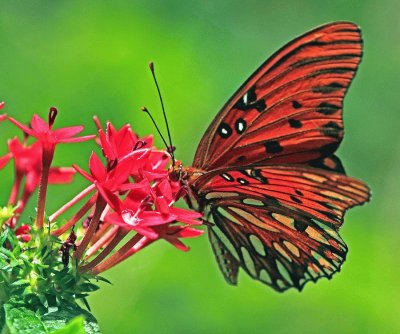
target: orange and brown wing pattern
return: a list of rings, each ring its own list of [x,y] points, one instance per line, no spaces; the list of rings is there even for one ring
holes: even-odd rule
[[[363,203],[369,199],[369,189],[363,182],[340,174],[314,168],[294,166],[267,166],[244,169],[225,169],[211,176],[206,174],[198,178],[192,185],[196,189],[208,214],[208,219],[215,225],[211,226],[210,239],[220,267],[228,282],[236,285],[239,266],[243,268],[250,276],[271,286],[278,291],[283,291],[291,287],[301,290],[305,283],[311,280],[315,281],[321,277],[330,277],[338,270],[345,259],[347,248],[338,233],[345,211],[349,208]]]
[[[315,29],[292,41],[268,59],[232,97],[215,118],[203,137],[196,153],[193,166],[205,170],[211,170],[223,167],[245,165],[272,163],[304,163],[331,155],[337,148],[343,136],[343,122],[342,118],[343,98],[354,76],[362,56],[362,43],[360,29],[352,23],[344,22],[335,22]]]

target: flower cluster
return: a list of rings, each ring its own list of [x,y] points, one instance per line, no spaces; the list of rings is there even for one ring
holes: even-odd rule
[[[0,169],[13,159],[15,176],[8,203],[0,213],[1,231],[13,231],[16,242],[21,244],[17,249],[37,249],[33,254],[47,258],[47,262],[38,269],[34,264],[39,263],[40,259],[31,259],[31,269],[23,271],[26,278],[35,276],[35,287],[30,286],[29,291],[37,295],[40,291],[37,276],[48,285],[49,279],[43,268],[54,267],[51,275],[55,275],[51,281],[55,291],[61,291],[54,282],[66,282],[61,273],[73,273],[75,285],[79,283],[79,277],[93,277],[109,269],[155,241],[162,238],[184,252],[189,249],[180,239],[199,236],[204,231],[194,228],[201,223],[201,214],[190,210],[174,207],[174,203],[184,194],[180,183],[170,179],[168,175],[168,166],[170,162],[170,155],[165,151],[154,148],[152,136],[139,138],[128,124],[117,130],[110,122],[103,129],[98,119],[94,118],[99,135],[76,136],[83,130],[82,126],[52,129],[57,115],[57,109],[51,107],[47,122],[37,115],[33,116],[29,127],[11,117],[4,115],[0,116],[0,121],[8,120],[23,131],[23,139],[13,138],[8,141],[8,153],[0,158]],[[85,141],[95,139],[102,152],[103,158],[94,152],[90,156],[88,170],[75,165],[71,167],[51,167],[57,144]],[[51,215],[46,215],[47,189],[49,184],[63,184],[70,183],[77,172],[90,183],[87,187]],[[37,216],[33,224],[21,223],[21,216],[27,203],[38,188]],[[50,247],[56,248],[56,257],[49,263],[49,251]],[[16,248],[4,239],[1,247]],[[72,295],[79,298],[75,290]],[[34,276],[29,271],[36,271]],[[46,289],[46,297],[50,293]]]

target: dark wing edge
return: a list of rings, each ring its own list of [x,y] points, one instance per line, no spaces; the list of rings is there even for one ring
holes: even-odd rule
[[[227,249],[224,243],[220,239],[217,235],[213,227],[208,227],[208,235],[212,249],[214,254],[220,270],[224,277],[227,283],[231,285],[237,285],[237,280],[240,264],[233,256],[231,252]]]

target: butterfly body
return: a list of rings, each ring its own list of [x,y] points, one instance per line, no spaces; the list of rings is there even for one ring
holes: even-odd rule
[[[324,277],[330,277],[339,270],[346,257],[347,249],[338,232],[342,224],[345,211],[350,207],[361,204],[369,199],[369,189],[362,181],[346,176],[341,162],[334,154],[343,137],[343,123],[342,112],[344,96],[356,71],[362,55],[362,43],[360,30],[355,24],[347,22],[336,22],[317,28],[295,39],[273,55],[243,84],[217,115],[205,133],[198,147],[192,167],[184,167],[178,162],[171,170],[170,177],[180,181],[187,193],[186,200],[190,206],[204,213],[204,219],[208,222],[210,241],[221,271],[229,283],[236,284],[240,267],[254,278],[280,291],[293,287],[301,290],[305,283]]]

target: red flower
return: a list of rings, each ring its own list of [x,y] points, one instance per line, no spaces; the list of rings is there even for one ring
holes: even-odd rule
[[[127,155],[133,151],[146,147],[150,147],[148,141],[142,140],[138,141],[138,136],[133,132],[129,124],[125,125],[118,130],[109,122],[107,122],[106,129],[105,133],[100,127],[99,132],[99,143],[102,149],[104,156],[110,161],[117,160]]]
[[[22,201],[19,205],[23,207],[31,195],[37,188],[40,182],[42,166],[42,146],[38,141],[29,146],[22,144],[16,137],[8,141],[9,153],[0,158],[0,169],[4,167],[12,157],[14,160],[16,180],[15,178],[15,186],[19,189],[13,189],[15,190],[10,199],[10,204],[15,204],[18,194],[20,185],[23,177],[26,177],[22,197]],[[61,167],[51,167],[49,173],[49,184],[62,184],[71,182],[75,171],[73,168]],[[18,211],[22,211],[20,207]]]
[[[172,207],[173,203],[174,193],[166,177],[162,182],[152,185],[145,178],[141,183],[136,183],[134,188],[132,188],[126,197],[122,201],[118,196],[107,190],[103,192],[103,197],[115,212],[108,215],[108,222],[112,224],[117,225],[129,230],[134,230],[139,233],[152,239],[156,239],[160,238],[159,231],[163,232],[168,225],[177,221],[185,223],[189,225],[198,225],[202,223],[198,220],[203,214],[189,210]],[[158,226],[164,226],[164,229],[157,229]]]
[[[119,161],[115,160],[111,161],[106,168],[96,154],[93,151],[90,158],[89,163],[90,174],[85,171],[76,165],[72,165],[77,171],[96,186],[100,193],[104,194],[104,191],[107,190],[112,193],[116,192],[125,191],[135,186],[134,185],[127,183],[132,170],[145,162],[146,157],[150,152],[147,150],[139,150],[129,154]]]
[[[62,128],[55,130],[51,130],[57,115],[57,108],[51,108],[49,114],[49,122],[47,123],[41,118],[38,115],[34,114],[31,121],[31,128],[27,127],[11,117],[7,117],[10,121],[21,129],[27,134],[33,137],[38,139],[42,144],[44,148],[54,148],[55,145],[59,143],[64,143],[79,142],[89,140],[95,138],[95,135],[91,135],[79,137],[73,137],[82,131],[84,127],[82,126],[75,126]]]
[[[48,124],[36,114],[32,117],[31,128],[24,125],[12,118],[8,117],[9,120],[20,128],[28,135],[37,138],[42,145],[42,165],[40,183],[39,195],[37,209],[36,223],[37,227],[42,228],[44,224],[45,208],[47,192],[47,188],[50,174],[50,167],[53,159],[55,147],[59,143],[79,142],[95,138],[94,135],[79,137],[73,137],[83,130],[83,126],[78,126],[62,128],[55,130],[51,130],[57,115],[57,108],[51,107],[48,116]]]

